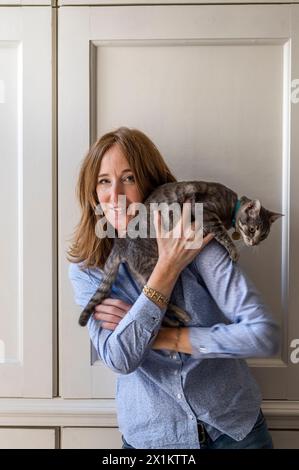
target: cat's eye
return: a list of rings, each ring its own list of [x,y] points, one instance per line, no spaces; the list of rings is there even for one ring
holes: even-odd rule
[[[255,233],[256,229],[254,227],[250,227],[249,230],[250,233]]]

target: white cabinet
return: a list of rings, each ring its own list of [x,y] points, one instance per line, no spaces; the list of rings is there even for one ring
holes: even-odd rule
[[[127,5],[136,4],[140,5],[149,3],[154,5],[163,3],[164,4],[198,4],[196,5],[205,4],[223,4],[228,3],[227,0],[163,0],[163,2],[160,0],[151,0],[150,2],[147,0],[126,0],[124,3]],[[109,5],[121,5],[122,2],[119,0],[110,0],[107,3],[107,0],[58,0],[58,5],[64,6],[77,5],[105,5],[105,6],[109,3]],[[249,3],[257,4],[262,3],[266,4],[268,3],[272,4],[279,3],[290,3],[290,0],[230,0],[229,4],[251,4]],[[14,2],[23,1],[21,0],[11,0]],[[299,3],[298,1],[292,1],[292,3]],[[24,0],[29,2],[32,0]],[[0,0],[0,2],[6,0]]]
[[[51,5],[51,0],[0,0],[0,5],[11,6],[23,6],[30,5],[34,6],[47,5]]]
[[[297,430],[291,430],[287,431],[283,430],[272,430],[270,431],[273,441],[274,449],[299,449],[299,431]]]
[[[268,413],[281,416],[288,410],[286,421],[272,432],[276,447],[299,446],[298,434],[299,382],[298,365],[290,361],[291,341],[299,337],[298,305],[299,251],[297,242],[299,227],[299,202],[297,181],[299,176],[299,106],[295,91],[299,86],[299,5],[278,1],[239,5],[233,0],[228,6],[224,0],[199,2],[153,1],[151,6],[129,0],[123,6],[98,0],[59,0],[58,6],[49,0],[1,0],[0,15],[0,174],[2,221],[0,235],[1,257],[0,275],[1,287],[0,308],[0,398],[0,440],[2,447],[49,448],[121,448],[121,441],[115,417],[114,398],[115,375],[94,357],[87,330],[78,326],[79,307],[75,305],[67,272],[66,249],[79,216],[75,198],[75,186],[81,161],[92,142],[104,132],[122,125],[140,128],[153,139],[179,179],[197,178],[218,180],[245,194],[260,197],[266,205],[287,215],[274,226],[270,237],[257,252],[242,251],[241,261],[264,295],[282,328],[282,349],[277,358],[249,362],[261,386]],[[10,397],[9,408],[2,404]]]
[[[53,390],[52,376],[53,366],[52,356],[53,352],[54,285],[55,276],[53,258],[56,254],[53,250],[54,224],[52,141],[52,78],[51,49],[51,8],[8,8],[2,7],[0,14],[0,156],[1,215],[2,219],[0,237],[1,254],[0,277],[1,286],[0,309],[0,396],[13,397],[51,397]]]
[[[122,444],[121,435],[117,428],[62,428],[61,433],[61,448],[64,449],[122,449]]]
[[[113,396],[112,374],[98,362],[93,365],[86,332],[77,325],[80,309],[75,306],[64,257],[68,240],[79,218],[75,197],[75,187],[79,166],[91,142],[108,130],[123,125],[140,128],[152,138],[179,179],[204,179],[222,182],[239,193],[261,198],[266,207],[287,214],[273,228],[270,236],[257,251],[242,250],[241,262],[264,295],[282,329],[282,349],[277,358],[251,361],[252,369],[262,387],[264,399],[299,399],[299,382],[296,366],[289,361],[289,346],[292,338],[299,338],[299,322],[297,312],[299,291],[295,288],[299,275],[299,251],[296,239],[299,230],[298,201],[299,104],[291,101],[292,85],[299,76],[299,5],[161,5],[148,7],[141,6],[61,8],[59,12],[59,173],[59,243],[61,390],[63,397],[90,397],[105,398]]]
[[[0,449],[55,449],[55,429],[39,429],[17,428],[0,428]]]

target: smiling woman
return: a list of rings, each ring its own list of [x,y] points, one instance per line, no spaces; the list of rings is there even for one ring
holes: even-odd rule
[[[120,145],[114,144],[105,154],[102,160],[96,189],[99,202],[104,211],[104,215],[111,225],[115,228],[117,232],[121,231],[124,232],[132,216],[127,213],[127,209],[129,205],[135,202],[142,202],[142,195],[140,190],[137,185],[135,176],[131,168],[127,168],[128,164],[127,160],[122,151]],[[125,206],[121,203],[122,199],[120,196],[125,196]]]
[[[68,253],[70,261],[83,262],[86,267],[94,267],[103,268],[111,250],[113,241],[109,238],[98,238],[95,228],[100,217],[97,208],[99,203],[108,203],[106,217],[115,229],[121,223],[120,229],[129,222],[129,215],[126,219],[117,213],[118,196],[126,196],[129,201],[139,202],[143,200],[157,187],[165,183],[176,181],[156,146],[145,134],[138,130],[122,127],[114,131],[107,133],[94,143],[82,162],[77,188],[77,195],[81,208],[81,219],[75,230],[70,248]]]
[[[98,238],[94,230],[100,216],[96,208],[100,204],[108,223],[117,230],[119,238],[122,229],[126,229],[130,218],[126,210],[129,205],[141,202],[158,186],[175,180],[155,145],[140,131],[123,127],[102,136],[93,146],[83,160],[77,188],[82,213],[69,254],[74,262],[70,264],[69,274],[74,290],[76,302],[84,309],[97,290],[90,276],[98,280],[99,289],[111,297],[94,303],[86,320],[90,337],[99,356],[105,365],[118,374],[116,395],[119,426],[123,436],[124,447],[152,449],[227,448],[272,448],[272,442],[261,409],[261,393],[244,359],[251,357],[265,357],[277,353],[279,330],[258,292],[237,263],[233,263],[224,247],[207,236],[199,249],[186,248],[187,234],[176,237],[163,237],[160,219],[156,217],[155,223],[158,257],[153,256],[153,251],[143,252],[139,263],[153,262],[146,285],[140,292],[123,262],[113,266],[109,255],[116,243],[108,237]],[[189,313],[190,319],[187,327],[163,328],[162,323],[171,302]],[[110,281],[117,272],[117,276],[111,292]],[[126,197],[126,204],[123,210],[119,200]],[[179,223],[183,226],[185,209]]]

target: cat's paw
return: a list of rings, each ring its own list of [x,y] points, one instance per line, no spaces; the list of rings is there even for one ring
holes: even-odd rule
[[[239,254],[237,250],[231,250],[229,254],[230,254],[230,257],[233,262],[237,262],[239,258],[240,255]]]

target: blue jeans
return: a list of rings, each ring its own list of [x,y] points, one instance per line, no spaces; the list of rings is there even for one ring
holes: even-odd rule
[[[214,441],[212,441],[208,434],[205,431],[205,438],[200,445],[202,449],[273,449],[273,444],[271,436],[268,430],[267,424],[263,414],[261,410],[256,422],[253,428],[245,438],[241,441],[237,441],[227,435],[223,434]],[[123,444],[122,449],[131,449],[135,447],[133,447],[125,441],[124,437],[122,435]]]

